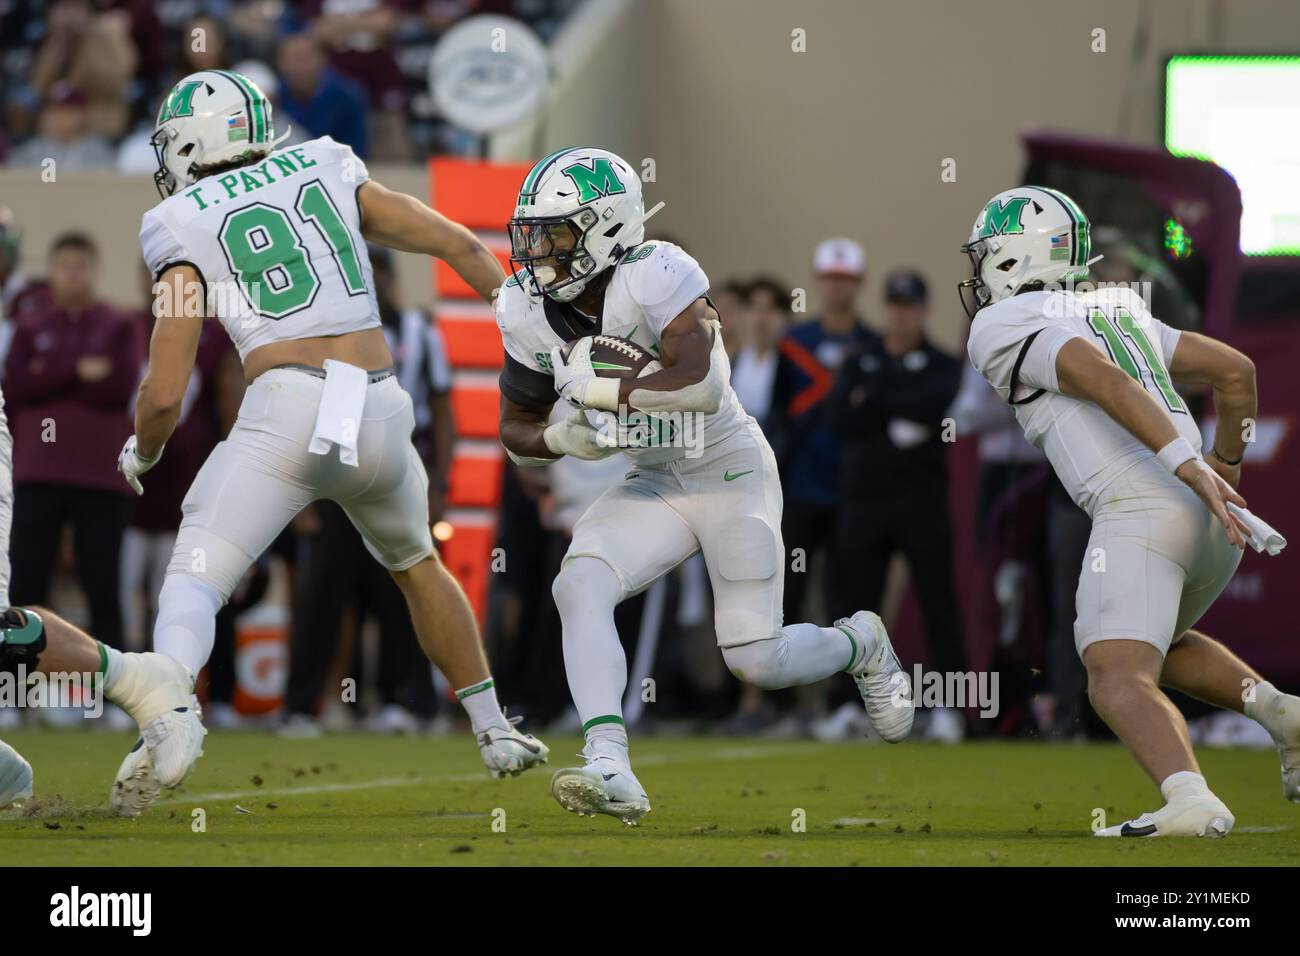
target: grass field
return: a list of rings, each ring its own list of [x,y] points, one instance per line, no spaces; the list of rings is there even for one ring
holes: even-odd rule
[[[1237,815],[1237,830],[1224,841],[1098,840],[1089,835],[1093,808],[1104,808],[1111,823],[1158,805],[1158,795],[1119,746],[980,743],[951,748],[934,745],[826,744],[711,738],[645,738],[632,753],[655,809],[635,831],[608,817],[579,818],[559,810],[548,794],[549,773],[580,749],[577,739],[553,739],[551,767],[502,782],[488,780],[467,737],[424,739],[352,735],[293,742],[262,734],[214,733],[186,788],[136,821],[117,819],[107,812],[107,787],[131,738],[103,733],[28,731],[5,736],[35,765],[37,796],[22,810],[0,814],[0,864],[121,865],[838,865],[1300,865],[1300,808],[1284,802],[1272,752],[1210,751],[1201,756],[1207,777]],[[191,828],[195,807],[206,814],[206,833]],[[806,832],[792,831],[797,808],[806,814]]]

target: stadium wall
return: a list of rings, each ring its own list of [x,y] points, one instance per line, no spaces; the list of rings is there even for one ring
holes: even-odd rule
[[[579,70],[557,66],[559,79],[546,122],[534,137],[517,137],[498,158],[523,159],[576,143],[601,142],[636,162],[654,158],[657,182],[646,187],[650,199],[669,201],[650,229],[685,243],[714,279],[769,271],[790,284],[808,288],[811,251],[820,238],[843,233],[864,242],[874,279],[900,265],[923,269],[935,293],[935,330],[939,345],[956,350],[966,325],[954,291],[966,261],[957,253],[982,200],[1013,183],[1024,161],[1018,131],[1030,126],[1157,144],[1161,63],[1169,52],[1201,48],[1276,52],[1300,32],[1300,5],[1286,0],[1153,0],[1150,31],[1137,63],[1132,54],[1142,5],[1123,0],[1031,7],[1005,0],[966,5],[934,0],[873,4],[812,0],[794,7],[779,0],[658,0],[627,5]],[[941,182],[941,162],[956,159],[956,182]],[[867,312],[878,312],[879,284],[868,289]],[[791,51],[795,29],[805,30],[806,52]],[[1105,29],[1105,52],[1092,52],[1095,29]],[[1114,65],[1098,78],[1094,57]],[[810,89],[827,91],[814,101],[797,92]]]

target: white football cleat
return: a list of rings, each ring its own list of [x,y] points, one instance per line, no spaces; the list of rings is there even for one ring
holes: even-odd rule
[[[904,740],[910,734],[915,714],[911,682],[894,652],[884,625],[877,614],[863,610],[850,617],[837,620],[834,626],[849,634],[864,650],[861,658],[849,672],[857,685],[873,728],[887,742],[894,743]]]
[[[110,795],[110,806],[117,815],[128,817],[136,817],[156,801],[161,794],[162,788],[154,774],[149,759],[149,753],[143,738],[139,738],[124,759],[118,770]]]
[[[1278,715],[1281,719],[1283,726],[1278,728],[1282,738],[1274,737],[1280,762],[1284,798],[1291,802],[1300,804],[1300,710],[1294,696],[1278,694],[1276,706]]]
[[[0,810],[14,804],[31,797],[33,784],[33,773],[31,764],[9,745],[0,740]]]
[[[184,781],[203,752],[203,739],[207,732],[201,721],[202,713],[196,698],[191,698],[190,705],[162,714],[142,728],[140,737],[120,765],[110,795],[111,808],[121,816],[136,817],[156,801],[164,790],[174,789]]]
[[[502,716],[505,724],[488,728],[476,736],[481,757],[491,776],[499,779],[508,776],[517,776],[530,768],[548,763],[549,748],[533,735],[520,732],[517,728],[523,717],[507,717],[503,709]]]
[[[567,768],[557,771],[552,777],[551,792],[557,802],[566,810],[582,816],[595,816],[598,812],[613,816],[632,828],[652,809],[647,795],[628,764],[610,755],[585,752],[586,765],[580,768]]]
[[[163,790],[173,789],[184,781],[201,755],[205,730],[201,721],[202,713],[192,692],[194,680],[188,669],[172,658],[158,653],[123,654],[123,668],[113,687],[111,698],[135,719],[142,735],[120,766],[110,794],[110,802],[114,810],[123,816],[136,816],[158,799]]]
[[[1278,751],[1281,762],[1283,789],[1284,796],[1289,802],[1300,803],[1300,745],[1289,747],[1279,746]]]
[[[1094,835],[1100,837],[1156,837],[1173,836],[1219,838],[1226,836],[1235,825],[1235,818],[1225,805],[1208,789],[1195,793],[1177,797],[1155,812],[1143,814],[1137,818],[1115,826],[1095,831]]]

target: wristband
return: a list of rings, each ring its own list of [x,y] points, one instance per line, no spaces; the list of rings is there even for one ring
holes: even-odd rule
[[[1186,438],[1180,436],[1170,442],[1157,453],[1157,461],[1171,473],[1175,473],[1179,467],[1187,461],[1200,458]]]
[[[1216,447],[1212,446],[1211,453],[1215,459],[1228,466],[1233,467],[1240,465],[1243,459],[1241,458],[1234,460],[1227,459],[1218,452]]]

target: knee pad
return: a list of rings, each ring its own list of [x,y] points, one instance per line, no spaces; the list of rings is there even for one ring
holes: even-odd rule
[[[622,586],[615,572],[601,559],[583,555],[566,561],[552,583],[552,594],[557,607],[562,613],[601,608],[612,609],[623,597]]]
[[[774,638],[722,648],[724,661],[733,675],[745,682],[764,689],[780,689],[788,686],[782,652],[785,638]]]
[[[166,580],[185,578],[201,581],[220,594],[222,604],[233,593],[252,561],[238,546],[203,528],[183,526],[178,535],[166,572]]]
[[[783,582],[777,576],[779,569],[777,538],[771,526],[760,516],[746,515],[734,521],[721,531],[712,563],[714,572],[721,580],[714,583],[715,624],[718,644],[724,648],[756,642],[760,643],[776,635],[781,625],[780,588]]]
[[[5,610],[0,617],[0,673],[16,674],[20,667],[29,673],[37,667],[39,657],[48,644],[43,621],[35,611],[12,607]]]

